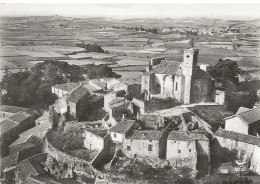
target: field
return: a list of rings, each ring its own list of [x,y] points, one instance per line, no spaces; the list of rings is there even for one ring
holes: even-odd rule
[[[0,26],[1,36],[1,45],[0,49],[1,71],[6,67],[10,68],[31,68],[37,63],[46,60],[52,60],[65,61],[71,64],[79,65],[94,64],[107,64],[115,70],[125,76],[140,76],[141,71],[148,65],[151,58],[164,56],[167,60],[178,61],[182,61],[183,55],[183,50],[192,46],[192,44],[199,49],[199,53],[198,62],[214,65],[218,62],[219,58],[236,60],[241,67],[259,67],[260,61],[260,46],[259,48],[260,34],[259,20],[245,21],[238,21],[215,19],[200,18],[194,19],[183,18],[173,19],[124,19],[117,20],[109,18],[75,18],[67,17],[54,16],[50,17],[2,17]],[[101,46],[106,53],[88,53],[84,52],[84,48],[77,47],[76,45],[82,43],[95,43]],[[136,27],[141,27],[146,28],[156,28],[158,34],[142,31],[136,31]],[[231,25],[240,30],[240,33],[223,32],[224,28],[230,27]]]

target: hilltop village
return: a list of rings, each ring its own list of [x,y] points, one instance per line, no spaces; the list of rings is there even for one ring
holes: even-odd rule
[[[174,168],[177,172],[180,167],[189,169],[190,178],[201,177],[211,174],[243,174],[251,173],[260,174],[260,107],[256,105],[253,109],[240,107],[236,113],[221,115],[222,125],[215,130],[204,116],[194,110],[199,104],[199,108],[213,109],[213,114],[219,113],[217,108],[225,104],[225,91],[216,88],[214,81],[208,72],[209,65],[198,65],[199,49],[190,48],[184,50],[182,62],[166,61],[164,57],[152,58],[140,80],[133,78],[105,78],[85,80],[80,82],[52,85],[52,93],[58,97],[54,104],[42,115],[27,108],[4,105],[0,106],[1,128],[1,175],[3,183],[115,183],[124,179],[113,176],[113,172],[121,173],[137,162],[142,162],[149,166],[148,170],[157,169]],[[212,116],[209,112],[205,111],[207,116]]]
[[[127,19],[103,17],[65,17],[56,15],[50,16],[1,17],[0,26],[1,41],[0,46],[0,100],[1,184],[44,184],[111,183],[228,184],[260,184],[260,54],[260,19],[240,20],[213,18],[163,18]]]

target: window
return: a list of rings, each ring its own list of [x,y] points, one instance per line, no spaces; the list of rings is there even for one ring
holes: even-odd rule
[[[148,145],[148,151],[152,151],[153,147],[153,145]]]
[[[5,118],[5,113],[3,113],[3,117]]]
[[[149,142],[152,142],[152,140],[149,140]]]
[[[178,82],[176,82],[175,91],[179,90],[178,89]]]
[[[189,58],[191,56],[188,55],[185,57]]]
[[[178,150],[178,153],[181,153],[181,150]]]
[[[176,141],[173,142],[176,143]]]
[[[131,146],[127,146],[127,151],[131,151]]]
[[[115,132],[114,135],[115,139],[117,136],[117,134]]]
[[[189,152],[191,152],[191,149],[189,149]]]

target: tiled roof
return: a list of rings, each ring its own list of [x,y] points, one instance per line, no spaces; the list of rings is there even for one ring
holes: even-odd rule
[[[98,88],[91,84],[85,84],[87,85],[82,85],[91,92],[97,91],[101,89],[99,88]]]
[[[164,132],[165,131],[155,130],[134,130],[132,134],[126,137],[126,139],[132,139],[147,140],[155,140],[159,141],[159,139],[163,136]]]
[[[137,84],[141,84],[141,78],[132,78],[134,77],[130,78],[129,78],[124,77],[120,78],[115,79],[119,81],[122,83],[129,85]]]
[[[104,138],[107,134],[108,133],[107,130],[101,129],[86,129],[86,131],[90,132],[99,136],[99,137],[103,137]]]
[[[27,108],[18,107],[14,106],[13,106],[4,105],[0,106],[0,111],[8,112],[13,113],[24,112],[30,110]]]
[[[89,83],[92,84],[93,84],[101,88],[102,89],[106,87],[106,82],[103,82],[97,79],[92,79],[94,80],[90,80]]]
[[[0,169],[3,170],[7,168],[11,167],[17,164],[19,156],[19,153],[13,153],[15,154],[11,154],[7,156],[0,159],[0,164],[1,162],[0,166],[1,165]]]
[[[178,75],[182,75],[182,71],[181,66],[182,63],[173,61],[163,61],[153,69],[154,73],[165,74]]]
[[[217,136],[233,140],[238,140],[236,141],[244,142],[249,144],[256,145],[260,146],[260,138],[255,136],[248,135],[235,132],[222,129],[218,129],[215,134]]]
[[[14,142],[8,147],[10,147],[25,143],[32,145],[38,145],[41,141],[41,139],[35,136],[31,135],[25,135],[27,136],[22,136],[20,137]]]
[[[31,117],[31,115],[25,112],[19,112],[19,113],[12,115],[14,116],[9,117],[9,119],[10,119],[18,123],[18,124]]]
[[[134,124],[135,122],[135,120],[122,119],[119,123],[111,128],[110,131],[113,132],[124,134],[127,133]]]
[[[60,90],[69,92],[74,89],[78,86],[79,86],[79,84],[73,83],[64,83],[66,84],[61,84],[53,86],[55,88],[60,89]]]
[[[209,140],[205,134],[189,133],[178,131],[173,131],[169,134],[168,139],[168,140],[172,140],[187,141],[203,140]]]
[[[260,121],[260,107],[252,109],[251,109],[247,111],[241,112],[243,113],[235,114],[249,124],[253,123],[257,121]]]
[[[248,109],[250,108],[240,107],[237,112],[236,114],[238,114],[246,112],[251,109]]]
[[[75,180],[68,178],[64,178],[58,179],[52,178],[46,175],[40,175],[36,176],[31,176],[27,177],[25,181],[22,183],[25,184],[37,183],[42,184],[81,184],[81,183]]]
[[[109,103],[110,108],[111,107],[115,107],[115,106],[124,104],[124,99],[125,101],[124,97],[117,97],[110,102]]]
[[[45,162],[47,158],[47,154],[46,153],[42,153],[29,158],[18,163],[16,168],[19,172],[18,173],[19,179],[20,177],[23,182],[28,176],[32,175],[36,175],[45,174],[45,172],[42,166],[41,167],[41,162]]]
[[[9,119],[6,119],[1,122],[0,123],[0,135],[2,135],[12,129],[18,126],[18,123],[15,122]]]
[[[80,86],[75,89],[69,94],[68,101],[76,103],[84,96],[89,92],[85,87],[81,86]]]

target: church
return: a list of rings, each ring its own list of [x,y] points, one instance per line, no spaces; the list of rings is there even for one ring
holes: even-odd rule
[[[149,98],[154,97],[167,99],[168,98],[173,98],[177,100],[181,103],[187,104],[211,101],[212,85],[211,77],[208,73],[201,69],[197,66],[199,49],[191,48],[184,50],[183,62],[170,61],[166,61],[162,58],[151,59],[150,66],[147,68],[142,77],[142,92],[145,92]]]

